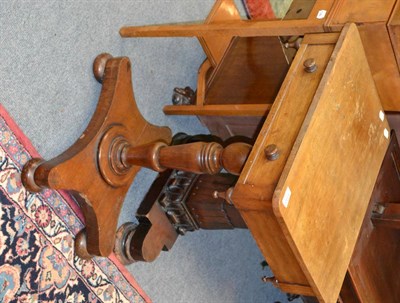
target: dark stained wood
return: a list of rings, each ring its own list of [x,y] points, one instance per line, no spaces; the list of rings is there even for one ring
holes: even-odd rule
[[[398,205],[397,204],[395,208],[395,204],[391,206],[393,207],[387,207],[390,208],[386,211],[389,211],[389,209],[396,209],[396,212],[393,214],[378,215],[374,215],[371,219],[375,227],[381,227],[400,230],[400,206]]]
[[[395,7],[389,20],[387,26],[393,48],[394,54],[395,54],[398,66],[400,66],[400,2],[398,1],[397,0]]]
[[[304,303],[319,303],[317,299],[315,297],[311,297],[303,296],[301,298],[303,302]],[[341,301],[340,303],[342,303]]]
[[[102,53],[96,57],[93,63],[93,72],[94,76],[99,83],[102,83],[105,71],[106,62],[113,57],[109,54],[107,53]]]
[[[154,203],[155,200],[145,200],[138,209],[137,213],[137,217],[140,223],[132,236],[129,252],[133,260],[149,262],[154,261],[158,256],[162,250],[170,250],[177,239],[178,235],[158,203]]]
[[[35,158],[29,161],[29,162],[25,164],[22,171],[21,180],[24,186],[31,192],[40,192],[42,189],[42,187],[36,184],[35,179],[35,173],[36,169],[45,161],[43,159]]]
[[[207,89],[205,99],[205,104],[264,104],[273,102],[287,72],[288,68],[288,63],[282,49],[281,43],[278,37],[251,37],[249,38],[236,38],[231,44],[229,49],[221,62],[214,71],[211,76],[210,83]]]
[[[133,223],[123,224],[118,230],[116,244],[114,250],[117,256],[125,265],[138,261],[151,262],[159,255],[162,250],[170,250],[177,238],[178,233],[182,235],[198,229],[222,229],[247,228],[238,211],[235,207],[224,199],[216,196],[215,191],[226,192],[235,183],[237,178],[231,174],[203,175],[196,175],[182,171],[168,170],[158,175],[143,200],[136,214],[139,223],[136,227]],[[197,140],[200,136],[188,137],[189,141]],[[202,139],[209,139],[204,136]]]
[[[348,272],[347,271],[340,293],[340,303],[362,303],[359,298],[355,290],[355,287]]]
[[[240,175],[240,174],[251,150],[252,146],[247,144],[241,143],[234,143],[227,146],[222,152],[221,159],[221,163],[225,170],[231,174],[236,175]]]
[[[155,142],[144,145],[134,146],[127,146],[121,149],[120,151],[118,159],[120,159],[120,166],[123,167],[129,168],[133,166],[146,167],[158,172],[164,171],[167,167],[162,166],[158,158],[159,153],[161,149],[167,145],[162,142]]]
[[[254,117],[220,116],[199,116],[200,121],[205,125],[206,125],[210,132],[211,133],[216,135],[224,140],[226,140],[234,136],[243,136],[249,138],[254,142],[265,120],[266,114],[258,117]]]
[[[155,142],[155,143],[126,148],[121,151],[121,166],[128,168],[135,166],[143,166],[161,172],[168,168],[186,171],[201,174],[216,174],[223,168],[230,173],[236,175],[240,174],[241,169],[243,166],[251,149],[250,145],[243,143],[234,143],[228,146],[224,149],[219,143],[213,142],[197,142],[171,146],[166,146],[166,144],[161,142]]]
[[[167,171],[158,175],[151,185],[150,189],[145,196],[137,211],[136,217],[139,223],[136,227],[133,223],[126,223],[118,228],[114,251],[119,260],[126,265],[138,261],[151,262],[160,254],[163,249],[171,249],[177,238],[178,234],[168,219],[165,213],[157,202],[157,198],[168,180],[171,171]]]
[[[386,115],[389,122],[390,127],[393,129],[395,134],[397,138],[397,141],[400,142],[400,112],[386,112]]]
[[[159,152],[159,163],[164,167],[199,173],[217,174],[222,168],[221,161],[221,155],[223,148],[220,144],[213,142],[210,143],[200,142],[191,143],[162,148]]]
[[[235,183],[237,178],[227,174],[220,174],[213,176],[201,175],[189,193],[187,200],[185,202],[191,214],[198,224],[201,229],[221,229],[248,228],[236,208],[225,200],[221,198],[216,198],[214,193],[226,191]]]
[[[114,246],[117,221],[124,197],[136,173],[144,166],[160,172],[168,168],[184,169],[190,172],[216,174],[223,168],[238,175],[251,149],[250,145],[243,143],[234,143],[225,149],[217,142],[197,142],[167,147],[171,140],[171,134],[168,128],[155,127],[144,120],[137,108],[132,92],[130,63],[127,58],[114,59],[107,55],[102,54],[96,59],[94,68],[97,78],[103,82],[103,88],[97,109],[86,131],[72,147],[55,159],[48,161],[33,159],[24,167],[22,178],[24,184],[30,191],[38,191],[46,187],[56,189],[66,189],[79,193],[79,201],[85,215],[86,229],[78,234],[76,244],[76,251],[83,258],[89,258],[94,255],[107,256],[111,253]],[[133,260],[150,261],[154,260],[162,249],[172,247],[177,235],[161,206],[153,201],[147,202],[138,209],[139,226],[134,230],[130,224],[124,226],[118,232],[117,254],[125,264]],[[228,206],[226,202],[211,195],[215,201],[219,200],[209,216],[222,206],[229,208],[233,219],[242,224],[233,206]],[[214,218],[214,224],[221,226],[230,222],[229,218]],[[229,213],[223,210],[224,216]],[[82,174],[75,174],[79,170]]]

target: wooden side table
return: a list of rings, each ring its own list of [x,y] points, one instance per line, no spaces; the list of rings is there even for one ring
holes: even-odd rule
[[[389,127],[383,113],[358,33],[354,25],[344,29],[338,41],[332,44],[318,42],[322,38],[316,36],[306,37],[295,58],[283,85],[252,150],[235,188],[232,199],[242,215],[274,273],[274,281],[282,289],[288,292],[317,296],[321,302],[336,302],[351,258],[377,175],[389,142]],[[279,158],[274,161],[267,161],[264,150],[273,144],[278,148]],[[303,68],[303,62],[311,57],[315,66],[308,74]]]
[[[135,106],[130,81],[130,63],[126,58],[97,57],[105,70],[97,74],[104,82],[98,109],[88,128],[74,146],[51,161],[33,160],[24,168],[22,179],[28,189],[35,191],[45,187],[74,190],[81,193],[81,203],[87,223],[86,233],[79,234],[76,244],[79,255],[88,258],[92,255],[108,255],[114,246],[116,223],[124,194],[139,168],[143,166],[159,171],[170,168],[197,173],[215,174],[223,168],[240,176],[236,184],[225,197],[240,213],[275,275],[270,281],[286,292],[318,297],[321,302],[334,302],[338,298],[369,203],[374,184],[389,143],[390,129],[380,102],[356,26],[352,24],[345,27],[341,34],[306,34],[253,147],[243,143],[229,145],[224,148],[216,142],[197,142],[173,146],[166,146],[170,139],[168,129],[151,126],[143,119]],[[171,226],[158,203],[139,209],[143,213],[144,233],[132,233],[129,229],[119,247],[142,260],[152,261],[163,249],[170,249],[180,231]],[[394,221],[384,212],[374,219],[377,224]],[[76,178],[73,171],[78,167],[86,173],[85,178]],[[142,239],[143,250],[139,251],[129,245]],[[121,110],[133,116],[120,116]],[[130,132],[129,128],[135,128],[136,132]],[[139,120],[141,128],[136,127]]]
[[[168,146],[171,136],[168,129],[155,127],[144,120],[135,105],[130,78],[130,61],[126,58],[99,57],[100,63],[95,73],[103,85],[100,101],[94,117],[85,132],[69,150],[51,161],[33,160],[24,168],[23,182],[32,192],[47,187],[81,192],[81,203],[87,223],[87,234],[81,232],[76,243],[80,256],[108,255],[113,249],[117,219],[125,193],[140,167],[147,167],[159,171],[171,168],[197,173],[215,174],[223,168],[240,176],[228,198],[239,211],[275,275],[268,279],[284,291],[317,297],[320,302],[336,302],[342,289],[341,299],[347,300],[342,283],[357,294],[352,297],[365,302],[373,297],[361,297],[357,292],[369,289],[358,286],[365,278],[357,279],[354,269],[368,259],[352,261],[354,248],[360,250],[357,240],[363,228],[372,192],[390,141],[390,129],[383,109],[392,109],[393,103],[380,92],[380,71],[385,73],[390,69],[375,70],[363,37],[370,37],[368,30],[360,35],[355,24],[328,23],[347,2],[326,0],[316,2],[308,18],[301,20],[244,22],[237,21],[209,23],[204,25],[153,27],[120,30],[125,35],[195,35],[201,37],[213,59],[201,67],[205,75],[202,85],[218,101],[218,90],[212,92],[212,81],[226,81],[216,73],[208,75],[208,65],[216,71],[223,69],[233,51],[247,55],[246,48],[265,46],[269,41],[262,38],[283,35],[304,35],[302,42],[272,103],[237,104],[232,112],[260,117],[269,113],[253,145],[243,144],[224,147],[214,142],[208,143],[198,142],[180,146]],[[147,241],[146,249],[141,253],[144,260],[152,260],[162,249],[171,247],[177,235],[158,205],[153,205],[144,220],[148,221],[154,241]],[[380,211],[373,214],[374,226],[397,227],[398,217],[396,201],[389,200],[376,203]],[[236,40],[221,49],[210,47],[208,40],[215,32],[225,37],[261,37],[260,39]],[[218,115],[231,108],[232,104],[196,104]],[[380,20],[381,11],[376,15],[377,1],[371,0],[371,20]],[[379,2],[383,11],[390,13],[395,1]],[[393,283],[394,294],[388,299],[397,302],[399,288]],[[86,173],[82,178],[76,178],[74,171],[79,168]],[[249,89],[250,95],[243,94],[242,99],[251,99],[255,92]],[[221,8],[230,1],[217,1]],[[207,98],[205,89],[197,93]],[[390,150],[390,158],[399,155]],[[398,161],[394,160],[394,169],[398,169]],[[374,300],[381,300],[382,296],[377,295]],[[270,94],[269,88],[262,95]],[[339,32],[323,33],[330,30]]]
[[[304,142],[298,139],[287,146],[290,139],[284,124],[274,129],[276,115],[275,108],[281,106],[281,98],[295,98],[287,96],[291,92],[287,84],[297,68],[292,65],[304,56],[304,48],[318,45],[327,49],[336,43],[337,35],[348,22],[355,22],[360,33],[360,40],[365,52],[366,61],[372,75],[367,86],[377,87],[374,95],[380,99],[384,111],[400,111],[400,103],[397,99],[400,91],[399,62],[399,1],[391,0],[337,0],[333,1],[316,1],[311,13],[301,20],[247,21],[228,20],[213,24],[183,26],[179,25],[171,26],[127,27],[121,29],[121,37],[177,36],[194,37],[223,33],[233,38],[219,65],[213,67],[206,61],[200,69],[197,94],[200,98],[195,105],[183,106],[168,106],[163,110],[168,114],[197,114],[212,132],[224,135],[245,134],[251,137],[259,132],[259,125],[267,117],[249,159],[232,196],[234,201],[252,232],[275,274],[270,280],[285,291],[317,296],[321,302],[334,302],[341,284],[326,280],[330,275],[320,269],[327,266],[330,274],[333,266],[340,267],[340,280],[346,279],[340,295],[344,302],[399,302],[398,280],[393,276],[398,272],[390,267],[390,261],[397,270],[396,260],[390,258],[398,249],[398,220],[397,204],[392,201],[384,214],[374,214],[374,226],[369,219],[377,201],[373,197],[368,204],[367,197],[373,191],[371,183],[365,188],[364,174],[358,181],[356,174],[350,183],[356,182],[366,195],[363,204],[358,206],[357,223],[362,232],[357,243],[354,233],[351,239],[353,249],[349,247],[347,237],[343,251],[328,246],[335,240],[322,238],[319,229],[308,234],[310,239],[300,237],[303,229],[297,230],[300,223],[310,226],[320,221],[307,216],[320,209],[318,205],[296,207],[301,212],[286,216],[286,208],[280,205],[291,196],[291,189],[286,191],[284,178],[290,176],[294,159],[299,155],[297,150]],[[266,98],[257,103],[250,98],[238,104],[230,104],[222,97],[207,105],[207,93],[213,86],[213,80],[231,76],[222,72],[224,61],[232,62],[238,38],[300,36],[304,39],[278,94],[273,100]],[[285,141],[283,151],[286,158],[291,151],[292,155],[286,163],[286,173],[282,173],[282,168],[274,170],[260,168],[265,160],[263,155],[269,136]],[[295,128],[294,124],[306,121],[299,117],[308,111],[299,104],[311,101],[317,89],[304,80],[297,90],[296,116],[284,113],[285,121],[290,121],[290,127]],[[394,181],[384,181],[378,178],[378,184],[396,182],[396,178],[391,177],[398,169],[398,162],[393,152],[388,152],[393,160],[387,178]],[[331,93],[348,98],[342,93],[349,90],[348,85],[353,85],[358,76],[354,74],[348,83],[339,84]],[[377,242],[364,240],[373,231],[385,236],[381,245],[388,249],[379,250]],[[370,181],[377,176],[384,153],[383,148],[373,167],[369,167]],[[293,174],[295,182],[301,176],[300,171],[308,171],[307,161],[311,155],[304,155],[304,161],[298,160],[300,170]],[[307,250],[317,238],[322,239],[322,251],[314,250],[315,256]],[[348,62],[340,67],[350,73],[358,65]],[[336,216],[328,211],[322,221],[323,226]],[[347,265],[331,262],[334,254],[341,261],[346,259]],[[345,269],[349,262],[354,246],[356,250],[347,273]],[[305,34],[330,31],[331,35],[307,35]],[[324,257],[319,267],[311,263],[318,262],[320,252]],[[379,224],[392,226],[392,230],[377,228]],[[359,143],[359,139],[355,137],[348,151]],[[324,61],[321,56],[323,70],[330,58],[328,54]],[[385,276],[386,286],[379,282],[379,275]],[[280,184],[282,189],[273,196],[273,192]],[[367,252],[371,250],[381,251],[379,255]],[[386,198],[397,194],[386,191]],[[388,125],[384,137],[390,138]],[[370,262],[374,263],[371,270],[366,269]],[[341,167],[343,163],[336,161],[334,166]],[[246,58],[252,54],[252,50],[242,56]],[[306,193],[302,193],[304,187],[300,186],[299,192],[307,197]],[[275,52],[273,57],[278,59],[279,66],[279,53]],[[367,214],[361,229],[363,214]],[[217,6],[226,1],[216,1]],[[324,119],[331,119],[330,115],[326,114]],[[380,260],[383,255],[385,260],[392,260],[387,262]],[[340,125],[334,125],[333,132]],[[324,55],[321,50],[317,56]],[[349,196],[356,193],[348,191]],[[349,98],[354,98],[354,94],[350,94]],[[349,215],[344,211],[341,215]],[[343,155],[346,161],[348,156]]]

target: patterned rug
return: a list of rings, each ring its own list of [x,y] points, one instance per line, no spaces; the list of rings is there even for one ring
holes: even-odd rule
[[[139,287],[135,281],[114,256],[107,258],[95,258],[91,260],[80,260],[74,253],[74,236],[83,228],[82,215],[76,203],[64,192],[47,190],[39,194],[32,194],[26,191],[21,184],[20,177],[21,169],[28,159],[39,156],[30,143],[0,104],[0,242],[0,302],[55,302],[59,303],[102,302],[150,302],[150,300]]]
[[[293,0],[243,0],[244,5],[246,9],[248,16],[252,19],[280,19],[284,17],[290,6]]]

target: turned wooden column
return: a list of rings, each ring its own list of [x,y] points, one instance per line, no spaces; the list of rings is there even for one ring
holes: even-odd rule
[[[159,172],[169,169],[176,169],[201,174],[215,174],[224,169],[228,172],[235,175],[239,175],[244,164],[251,149],[251,145],[244,143],[234,143],[224,148],[219,143],[213,142],[198,142],[172,146],[168,146],[164,143],[160,142],[156,142],[147,145],[134,147],[126,146],[120,149],[121,151],[116,159],[121,167],[128,168],[134,166],[140,166],[149,168]]]

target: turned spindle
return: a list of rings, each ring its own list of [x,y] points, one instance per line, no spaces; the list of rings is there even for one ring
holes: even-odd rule
[[[143,146],[131,147],[127,146],[121,150],[121,154],[115,157],[115,160],[120,162],[121,167],[128,168],[134,166],[139,166],[146,167],[161,172],[168,168],[186,171],[199,174],[215,174],[224,169],[228,172],[235,175],[239,174],[244,164],[251,149],[251,145],[244,143],[236,143],[229,145],[224,149],[221,145],[215,142],[198,142],[172,146],[168,146],[161,142],[157,142]]]

